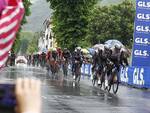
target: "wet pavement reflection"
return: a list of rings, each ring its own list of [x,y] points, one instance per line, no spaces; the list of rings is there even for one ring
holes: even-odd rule
[[[122,86],[119,87],[119,91],[117,95],[110,94],[104,91],[103,91],[96,87],[93,87],[90,80],[86,79],[86,77],[83,81],[82,79],[80,85],[74,85],[74,83],[71,76],[67,78],[63,78],[61,71],[59,74],[57,78],[53,79],[48,75],[46,70],[45,69],[30,67],[27,68],[15,67],[4,68],[0,73],[0,79],[1,81],[6,80],[10,81],[8,80],[14,81],[19,77],[30,77],[39,78],[42,82],[42,93],[43,105],[43,109],[42,113],[150,113],[150,91],[131,88],[130,87]]]

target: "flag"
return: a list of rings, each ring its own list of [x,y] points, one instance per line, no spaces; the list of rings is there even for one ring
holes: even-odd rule
[[[16,34],[20,26],[21,21],[24,14],[24,9],[23,5],[22,0],[9,0],[8,5],[1,11],[3,12],[0,12],[0,68],[2,68],[5,64],[7,60],[9,54],[9,50],[10,51],[15,40]],[[13,1],[15,2],[12,2]]]

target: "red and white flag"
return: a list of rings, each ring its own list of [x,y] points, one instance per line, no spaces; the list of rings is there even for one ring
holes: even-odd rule
[[[7,0],[8,2],[8,3],[0,13],[0,68],[2,68],[5,64],[7,60],[9,52],[10,51],[15,40],[16,34],[20,26],[20,24],[24,14],[24,9],[23,5],[22,0]]]

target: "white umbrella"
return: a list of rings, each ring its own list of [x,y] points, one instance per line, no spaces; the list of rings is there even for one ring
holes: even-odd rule
[[[100,49],[104,50],[104,45],[102,44],[97,44],[93,46],[93,49]]]
[[[115,46],[115,45],[119,45],[124,48],[124,46],[120,41],[116,40],[109,40],[105,42],[105,44],[110,46],[112,48],[116,47]]]

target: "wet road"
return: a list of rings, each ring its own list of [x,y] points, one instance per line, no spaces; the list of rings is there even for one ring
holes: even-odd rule
[[[47,74],[45,70],[38,68],[33,68],[29,67],[31,68],[7,68],[0,72],[0,80],[9,79],[15,80],[18,77],[35,77],[41,79],[42,83],[42,87],[43,111],[42,113],[150,113],[150,91],[131,88],[123,86],[119,86],[119,91],[117,95],[109,94],[95,87],[92,87],[91,82],[91,81],[86,78],[82,79],[80,85],[81,86],[73,86],[73,84],[72,79],[67,79],[63,80],[63,77],[60,76],[58,80],[51,80],[49,76]]]

